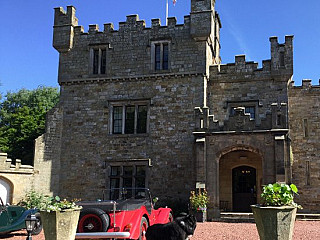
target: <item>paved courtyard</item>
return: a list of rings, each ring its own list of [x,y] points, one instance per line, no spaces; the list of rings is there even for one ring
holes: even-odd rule
[[[251,240],[257,240],[259,239],[257,230],[254,223],[234,223],[212,222],[208,222],[206,223],[198,223],[195,233],[191,240]],[[295,226],[293,240],[313,240],[320,239],[320,221],[296,221]],[[0,236],[0,239],[25,240],[26,239],[26,235],[25,231],[20,231],[13,234],[10,234],[6,236]],[[43,232],[39,235],[33,237],[33,240],[45,240]]]

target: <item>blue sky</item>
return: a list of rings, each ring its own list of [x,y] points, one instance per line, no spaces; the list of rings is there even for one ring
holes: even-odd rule
[[[0,93],[4,94],[8,91],[16,91],[22,88],[33,89],[40,85],[51,86],[57,86],[58,53],[52,46],[52,29],[54,12],[53,8],[61,6],[65,9],[67,5],[74,5],[77,10],[76,14],[81,24],[87,32],[89,24],[98,24],[103,30],[103,24],[113,22],[117,30],[118,22],[125,21],[127,15],[138,14],[140,18],[146,21],[148,27],[151,23],[151,19],[160,18],[163,25],[165,24],[165,0],[138,0],[134,1],[122,0],[111,1],[105,0],[0,0],[0,7],[1,11],[0,18]],[[270,53],[269,36],[279,36],[279,42],[284,43],[284,35],[294,35],[294,78],[296,85],[300,85],[302,79],[312,79],[314,85],[319,85],[320,70],[320,0],[301,1],[297,0],[216,0],[216,10],[219,12],[222,24],[221,35],[221,54],[223,63],[234,62],[234,55],[245,54],[248,61],[258,62],[260,67],[263,59],[270,59]],[[190,14],[190,0],[177,0],[176,6],[171,5],[173,0],[169,0],[169,16],[176,16],[178,23],[183,23],[183,16]]]

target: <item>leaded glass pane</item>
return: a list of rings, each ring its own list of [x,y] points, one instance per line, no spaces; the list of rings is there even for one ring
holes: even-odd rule
[[[146,133],[147,131],[147,106],[145,105],[141,105],[139,106],[138,107],[138,112],[137,117],[138,115],[137,124],[137,133]]]
[[[160,44],[156,44],[155,47],[155,70],[160,70],[161,68],[161,64],[160,66],[161,60],[161,46]]]
[[[163,59],[162,68],[163,70],[167,70],[168,68],[168,58],[169,60],[168,53],[168,44],[163,44]]]
[[[122,106],[115,106],[113,109],[113,133],[116,134],[121,134],[122,132],[122,108],[123,110]]]
[[[98,74],[99,62],[99,50],[97,49],[96,48],[93,52],[93,74]]]
[[[104,49],[102,50],[101,51],[101,64],[100,62],[101,70],[101,74],[105,74],[106,72],[106,50]]]
[[[127,106],[126,109],[125,127],[125,133],[128,134],[133,134],[134,132],[134,127],[135,111],[135,106]]]

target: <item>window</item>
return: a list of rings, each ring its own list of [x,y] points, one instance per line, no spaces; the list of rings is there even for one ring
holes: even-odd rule
[[[169,43],[166,41],[162,41],[164,42],[156,42],[152,44],[152,55],[151,53],[152,59],[152,69],[155,70],[168,70],[169,68]]]
[[[148,104],[145,102],[138,102],[136,103],[113,103],[111,107],[111,125],[110,129],[112,134],[142,134],[147,133],[148,119]]]
[[[250,119],[253,119],[251,120],[255,119],[255,106],[245,106],[244,109],[245,107],[245,112],[246,114],[250,114]],[[233,116],[234,116],[235,112],[235,108],[238,108],[236,107],[232,107],[231,110],[230,115]]]
[[[129,188],[126,193],[126,197],[130,197],[133,194],[131,189],[134,188],[145,188],[146,186],[146,171],[147,167],[144,165],[132,165],[130,166],[111,166],[110,177],[110,189],[119,188],[119,189],[124,188]],[[116,199],[120,197],[119,194],[120,194],[119,190],[115,190],[111,191],[111,199]]]
[[[306,163],[306,185],[310,185],[310,160],[307,160]]]
[[[304,137],[309,137],[308,123],[308,119],[303,119],[303,131]]]
[[[92,74],[106,74],[106,48],[95,48],[91,49],[91,54],[92,64],[91,68]]]

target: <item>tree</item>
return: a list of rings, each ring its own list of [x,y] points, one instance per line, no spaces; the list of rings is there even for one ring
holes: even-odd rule
[[[38,87],[36,90],[30,90],[22,89],[15,93],[9,91],[0,103],[0,151],[8,153],[8,158],[17,159],[21,159],[23,164],[33,165],[34,149],[34,140],[39,136],[45,132],[45,119],[46,113],[58,103],[59,99],[59,93],[57,88],[49,87]]]

